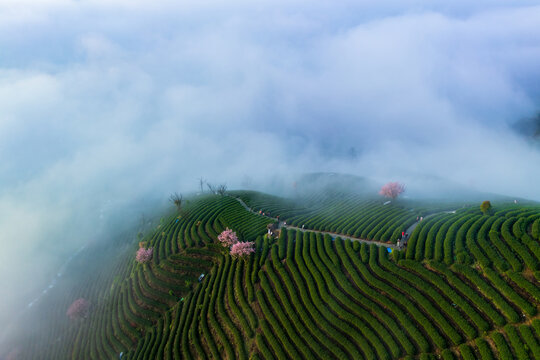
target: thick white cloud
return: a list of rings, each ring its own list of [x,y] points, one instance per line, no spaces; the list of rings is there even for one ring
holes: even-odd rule
[[[16,295],[23,281],[31,293],[49,274],[46,269],[65,251],[71,251],[91,239],[100,208],[110,200],[119,203],[149,195],[164,197],[171,192],[195,189],[199,175],[209,180],[239,185],[246,175],[256,180],[267,180],[278,174],[306,171],[341,171],[383,178],[402,175],[431,174],[486,190],[539,199],[540,152],[508,131],[510,122],[537,112],[540,98],[540,7],[523,2],[508,6],[506,2],[438,4],[418,1],[388,3],[384,6],[358,2],[207,2],[89,1],[52,0],[48,1],[0,1],[0,226],[2,242],[7,248],[0,259],[0,273],[12,273],[15,267],[19,276],[2,277],[0,288]],[[0,303],[0,322],[5,319],[22,297],[9,296]],[[346,155],[353,146],[359,155],[355,160]]]

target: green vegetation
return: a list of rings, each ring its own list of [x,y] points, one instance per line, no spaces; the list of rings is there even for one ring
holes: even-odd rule
[[[25,358],[84,359],[117,358],[122,351],[125,359],[193,359],[197,358],[260,359],[400,359],[496,359],[531,359],[540,357],[540,293],[537,252],[540,212],[539,205],[494,204],[490,216],[483,215],[477,206],[454,207],[401,200],[385,205],[382,201],[349,194],[327,197],[316,194],[308,200],[298,202],[254,192],[232,192],[229,196],[207,195],[194,198],[182,205],[183,212],[170,215],[144,237],[145,246],[154,248],[152,260],[142,265],[134,260],[139,241],[125,238],[117,250],[111,243],[109,264],[74,286],[69,299],[59,299],[55,311],[42,321],[49,321],[50,331],[33,333],[20,354]],[[243,258],[232,258],[216,237],[227,228],[233,229],[242,241],[254,241],[256,252]],[[70,322],[64,314],[72,300],[84,296],[92,305],[89,317]],[[386,247],[416,222],[406,249],[389,254]],[[267,236],[267,227],[278,216],[291,227],[282,228],[278,238]],[[379,241],[379,245],[363,243],[318,232],[321,231]]]
[[[491,209],[492,207],[491,202],[486,200],[487,201],[483,201],[480,206],[480,210],[481,210],[483,214],[487,214]]]

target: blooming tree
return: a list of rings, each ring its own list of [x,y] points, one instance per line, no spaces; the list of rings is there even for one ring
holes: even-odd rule
[[[233,244],[231,248],[230,253],[233,257],[243,257],[255,252],[255,250],[254,246],[255,246],[254,242],[238,242],[234,244]]]
[[[383,186],[379,192],[380,195],[394,199],[405,191],[405,186],[402,184],[398,182],[389,182]]]
[[[230,255],[234,257],[243,257],[250,254],[255,252],[255,242],[240,242],[235,232],[228,228],[226,228],[222,233],[218,235],[218,239],[224,247],[230,248]]]
[[[88,301],[83,298],[78,298],[80,299],[75,300],[69,307],[66,313],[67,315],[70,319],[85,318],[87,317],[89,312],[90,304]]]
[[[219,235],[218,236],[218,240],[220,241],[223,246],[228,247],[232,246],[237,243],[238,243],[238,238],[235,232],[228,228],[227,228]]]
[[[136,261],[140,263],[145,263],[151,260],[153,255],[153,248],[151,247],[147,249],[143,248],[145,247],[140,247],[136,254]]]

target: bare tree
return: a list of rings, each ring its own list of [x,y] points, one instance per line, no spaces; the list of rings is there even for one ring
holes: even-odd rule
[[[175,192],[175,193],[170,196],[169,200],[176,206],[178,211],[180,212],[182,209],[183,195]]]
[[[227,188],[226,184],[221,184],[217,187],[216,191],[219,195],[224,196],[226,193]]]
[[[216,188],[214,186],[207,182],[206,184],[209,189],[211,193],[216,194],[217,192],[216,193]]]
[[[204,192],[204,183],[207,181],[202,177],[200,177],[199,180],[199,184],[201,193]]]
[[[222,196],[226,194],[227,189],[227,185],[225,184],[221,184],[216,186],[206,182],[206,184],[211,193],[216,194],[218,194]]]

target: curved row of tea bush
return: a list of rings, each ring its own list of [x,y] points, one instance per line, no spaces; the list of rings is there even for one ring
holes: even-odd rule
[[[227,255],[218,262],[189,300],[184,303],[186,314],[175,321],[171,311],[168,320],[164,318],[140,340],[134,351],[128,354],[128,359],[142,359],[160,351],[166,359],[210,357],[245,358],[249,357],[322,359],[331,358],[383,358],[390,359],[417,354],[424,358],[437,349],[444,350],[445,358],[460,355],[463,359],[500,354],[479,338],[473,345],[464,345],[465,341],[473,339],[505,324],[501,313],[514,320],[507,309],[523,305],[504,278],[486,278],[465,265],[455,265],[451,269],[440,263],[430,262],[427,266],[412,260],[401,261],[399,265],[390,261],[384,248],[363,244],[355,248],[350,240],[333,240],[320,234],[290,230],[282,236],[286,251],[280,255],[278,241],[258,240],[262,248],[256,255],[244,260],[234,260]],[[505,328],[504,334],[511,345],[519,343],[512,328]],[[175,335],[177,345],[166,347],[172,340],[163,340],[167,332]],[[533,344],[534,337],[522,336],[519,341]],[[253,299],[249,299],[249,285],[255,288]],[[519,332],[530,335],[525,328]]]
[[[536,239],[540,208],[536,206],[523,206],[518,208],[514,205],[502,205],[500,210],[492,214],[482,215],[478,209],[459,210],[454,214],[441,214],[420,222],[411,235],[406,249],[406,258],[421,261],[425,259],[430,260],[443,261],[447,264],[457,263],[466,264],[478,263],[482,268],[494,268],[501,272],[511,269],[515,271],[522,271],[524,267],[534,270],[538,270],[540,265],[540,245]]]
[[[237,201],[229,197],[207,196],[196,200],[181,213],[163,218],[154,231],[141,240],[145,247],[153,247],[153,258],[148,264],[137,264],[134,259],[135,243],[126,247],[121,262],[113,262],[117,268],[89,277],[88,281],[74,286],[79,289],[78,296],[87,298],[92,304],[90,315],[87,319],[69,322],[64,315],[69,303],[56,307],[55,319],[65,319],[60,326],[48,326],[59,331],[40,332],[35,347],[26,347],[24,354],[40,353],[50,358],[104,359],[113,357],[128,350],[142,339],[155,342],[161,339],[161,333],[156,330],[165,319],[171,308],[192,291],[192,287],[201,273],[206,273],[213,267],[216,255],[224,250],[216,242],[217,234],[227,226],[237,226],[239,232],[249,240],[255,235],[264,234],[269,221],[245,211]],[[139,350],[146,354],[146,347]],[[251,323],[255,319],[251,313]]]
[[[540,325],[533,321],[531,326],[523,324],[536,315],[540,294],[535,272],[520,272],[535,265],[535,229],[539,215],[534,208],[511,206],[488,215],[480,215],[478,209],[465,209],[452,213],[435,214],[420,221],[412,234],[406,252],[395,251],[389,257],[387,249],[308,231],[283,230],[277,240],[265,235],[267,226],[272,220],[245,210],[241,203],[231,196],[203,196],[192,202],[183,212],[164,218],[152,233],[140,240],[145,247],[154,247],[154,257],[147,264],[137,264],[134,259],[136,244],[129,244],[127,254],[110,273],[101,273],[103,279],[90,277],[73,296],[92,294],[93,308],[87,319],[55,326],[51,334],[31,343],[26,354],[34,354],[48,346],[43,354],[51,358],[95,359],[114,358],[124,351],[124,359],[266,358],[325,359],[330,358],[377,359],[414,358],[427,359],[440,354],[444,358],[465,358],[494,357],[534,358]],[[295,213],[296,220],[308,219],[312,226],[346,233],[353,231],[374,238],[393,235],[409,221],[416,222],[416,212],[406,208],[405,203],[384,205],[376,201],[347,196],[338,200],[324,199],[326,209],[313,210],[316,204]],[[226,226],[237,231],[242,240],[255,241],[257,253],[244,259],[234,259],[215,239]],[[291,205],[275,199],[272,214]],[[242,195],[249,207],[255,208],[249,197]],[[201,272],[207,275],[198,281]]]

